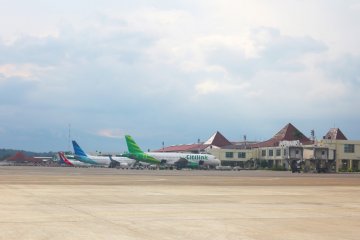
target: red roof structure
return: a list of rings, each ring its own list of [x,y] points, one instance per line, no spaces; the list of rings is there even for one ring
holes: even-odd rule
[[[252,145],[252,147],[272,147],[279,146],[279,142],[284,141],[291,141],[298,140],[303,144],[309,144],[313,142],[308,138],[295,127],[290,123],[289,123],[284,127],[276,134],[270,139],[266,141],[262,142]]]
[[[339,128],[331,128],[324,137],[324,139],[339,140],[349,140],[346,137]]]
[[[43,159],[39,159],[31,157],[26,156],[25,154],[21,152],[17,152],[16,154],[6,159],[6,161],[21,162],[41,162],[42,160]]]
[[[232,145],[232,143],[228,140],[218,131],[212,135],[204,144],[209,145],[220,147],[222,147]]]
[[[192,144],[171,146],[156,150],[155,152],[194,152],[201,151],[205,149],[210,146],[211,147],[213,146],[226,149],[244,149],[264,147],[274,147],[279,146],[280,141],[293,141],[297,140],[304,144],[310,144],[313,142],[289,122],[277,133],[270,139],[266,141],[258,143],[252,143],[250,142],[245,144],[237,145],[232,143],[228,140],[218,131],[213,134],[209,139],[202,144]]]

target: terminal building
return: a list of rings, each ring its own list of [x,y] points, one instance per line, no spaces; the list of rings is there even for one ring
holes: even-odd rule
[[[244,141],[240,142],[231,142],[219,132],[214,133],[208,140],[202,143],[184,145],[180,145],[165,147],[156,151],[171,152],[178,152],[209,153],[221,160],[223,166],[227,166],[238,167],[246,169],[266,168],[271,169],[286,170],[295,165],[299,166],[304,171],[312,172],[315,171],[319,172],[360,171],[360,140],[348,140],[339,128],[332,128],[325,134],[321,140],[311,139],[307,137],[294,126],[290,122],[267,141],[259,142]]]

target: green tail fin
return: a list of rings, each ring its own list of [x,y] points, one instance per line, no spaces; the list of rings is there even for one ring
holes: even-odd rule
[[[129,153],[143,153],[143,152],[140,148],[132,138],[130,135],[125,135],[125,137]]]

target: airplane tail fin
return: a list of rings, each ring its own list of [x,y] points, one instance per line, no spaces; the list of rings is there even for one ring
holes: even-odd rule
[[[133,139],[130,135],[125,135],[125,137],[129,153],[143,153],[143,152]]]
[[[87,155],[81,148],[77,143],[77,142],[73,140],[72,142],[75,154],[75,155],[80,156],[87,156]]]
[[[61,160],[61,161],[70,166],[73,166],[73,164],[68,160],[63,152],[60,152],[58,153]]]
[[[64,153],[62,152],[58,152],[58,155],[60,159],[60,163],[66,163],[64,157]]]

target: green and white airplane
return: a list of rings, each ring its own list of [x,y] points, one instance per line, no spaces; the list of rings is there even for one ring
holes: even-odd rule
[[[179,168],[183,168],[186,167],[190,168],[203,167],[212,167],[219,166],[221,163],[219,159],[212,155],[208,154],[196,154],[188,153],[172,152],[168,153],[160,152],[143,152],[130,135],[125,135],[125,137],[129,153],[127,157],[129,157],[141,162],[145,162],[150,164],[163,165],[171,167],[172,166]]]

